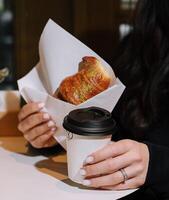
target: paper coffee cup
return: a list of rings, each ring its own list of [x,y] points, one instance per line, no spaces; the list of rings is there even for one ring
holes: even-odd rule
[[[90,107],[88,108],[78,109],[70,112],[64,119],[63,126],[67,132],[67,154],[68,172],[68,176],[73,182],[82,183],[84,177],[80,175],[80,171],[87,156],[96,151],[102,148],[111,141],[112,134],[116,132],[116,123],[113,119],[111,115],[108,111],[101,108],[95,107]]]

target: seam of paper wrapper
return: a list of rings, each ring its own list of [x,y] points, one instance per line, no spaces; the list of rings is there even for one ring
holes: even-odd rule
[[[31,75],[31,81],[35,78],[39,79],[38,80],[37,83],[39,83],[43,85],[42,82],[37,75],[38,73],[42,73],[40,69],[37,73],[37,68],[35,67],[34,69],[36,72],[32,74],[28,74],[24,77],[23,77],[21,82],[18,82],[20,91],[22,95],[26,101],[32,101],[37,98],[38,100],[38,94],[44,95],[47,96],[44,103],[47,108],[47,112],[56,118],[55,120],[57,125],[58,123],[60,132],[57,132],[57,136],[56,134],[55,137],[62,146],[66,149],[66,131],[64,130],[62,125],[63,119],[67,113],[73,109],[93,106],[97,106],[106,109],[111,112],[114,107],[119,99],[125,88],[125,87],[117,77],[116,81],[116,85],[112,86],[111,85],[108,89],[93,97],[81,104],[76,106],[66,102],[64,102],[58,99],[56,99],[46,92],[42,92],[35,84],[35,88],[30,88],[29,85],[30,77]],[[77,41],[73,45],[77,44],[77,48],[76,46],[74,46],[76,52],[78,47],[81,52],[79,55],[74,57],[75,61],[78,57],[82,58],[81,56],[84,52],[88,52],[92,55],[97,57],[101,59],[106,70],[107,69],[112,75],[113,71],[109,64],[105,61],[98,55],[88,47],[72,35],[70,33],[66,32],[65,36],[66,38],[67,34]],[[46,31],[48,23],[50,23],[52,27],[53,26],[54,29],[56,34],[58,29],[58,34],[60,34],[61,30],[66,31],[50,19],[45,27],[43,32],[42,34]],[[30,97],[27,93],[26,88],[29,88],[35,91],[37,91],[36,98],[33,98],[30,93]],[[50,64],[52,68],[48,68],[52,70],[52,73],[57,72],[53,67],[54,63],[50,63]],[[46,50],[51,47],[50,46],[50,45],[52,41],[51,39]],[[53,52],[53,48],[56,49],[52,45],[51,49]],[[43,74],[44,78],[46,79],[46,74]],[[49,32],[48,32],[47,36],[51,36]],[[69,63],[69,59],[66,62],[61,63]],[[54,55],[52,52],[49,57]],[[70,44],[73,44],[70,42],[71,43],[68,45],[68,49]],[[66,74],[61,74],[64,75],[66,78]],[[57,26],[55,31],[55,26],[56,25]],[[69,36],[68,38],[65,40],[69,40]],[[73,48],[70,48],[69,52]],[[58,55],[62,56],[64,55],[60,54]],[[55,58],[52,62],[56,60],[56,58]],[[30,84],[32,86],[33,86],[32,82]],[[56,88],[60,86],[56,85]],[[42,40],[42,36],[41,34],[41,38]],[[44,67],[46,66],[42,66],[40,67]],[[58,41],[57,39],[55,42]],[[74,60],[73,63],[75,63]],[[88,48],[86,49],[83,48]],[[25,78],[25,83],[24,81]],[[53,84],[55,83],[54,81]]]

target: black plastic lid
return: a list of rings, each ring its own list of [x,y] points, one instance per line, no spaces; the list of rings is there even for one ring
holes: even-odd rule
[[[90,135],[94,135],[96,136],[113,134],[115,132],[116,128],[116,123],[113,118],[112,119],[111,113],[104,109],[97,107],[89,107],[87,108],[77,109],[70,112],[64,119],[63,126],[67,131],[80,135],[84,135],[88,136]]]

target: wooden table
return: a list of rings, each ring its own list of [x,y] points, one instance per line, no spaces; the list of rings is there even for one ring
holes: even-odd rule
[[[64,151],[55,154],[51,156],[46,156],[45,155],[46,159],[42,161],[37,163],[36,166],[37,170],[56,178],[60,180],[64,180],[67,179],[67,170],[66,155]],[[5,137],[0,137],[0,147],[1,147],[5,150],[15,153],[23,155],[32,156],[37,156],[37,153],[35,152],[29,152],[29,149],[26,140],[21,136],[7,136]]]
[[[18,122],[18,117],[17,119],[18,112],[9,112],[11,113],[0,112],[0,136],[20,136],[22,135],[17,128]]]

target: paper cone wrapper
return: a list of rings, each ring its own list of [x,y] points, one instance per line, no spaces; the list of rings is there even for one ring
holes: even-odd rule
[[[55,137],[60,144],[66,149],[66,133],[62,126],[62,123],[65,116],[71,111],[78,108],[83,108],[93,106],[101,107],[111,112],[114,108],[125,88],[125,87],[117,77],[116,84],[110,86],[108,89],[93,97],[81,104],[76,106],[58,99],[52,97],[55,91],[59,86],[62,80],[66,77],[77,73],[78,69],[78,65],[84,56],[93,56],[99,59],[105,68],[108,73],[113,77],[113,72],[109,64],[93,51],[73,36],[51,20],[49,20],[46,25],[41,36],[39,44],[39,53],[40,59],[37,65],[25,76],[18,81],[19,90],[26,102],[45,102],[45,111],[49,113],[55,121],[57,126]]]

